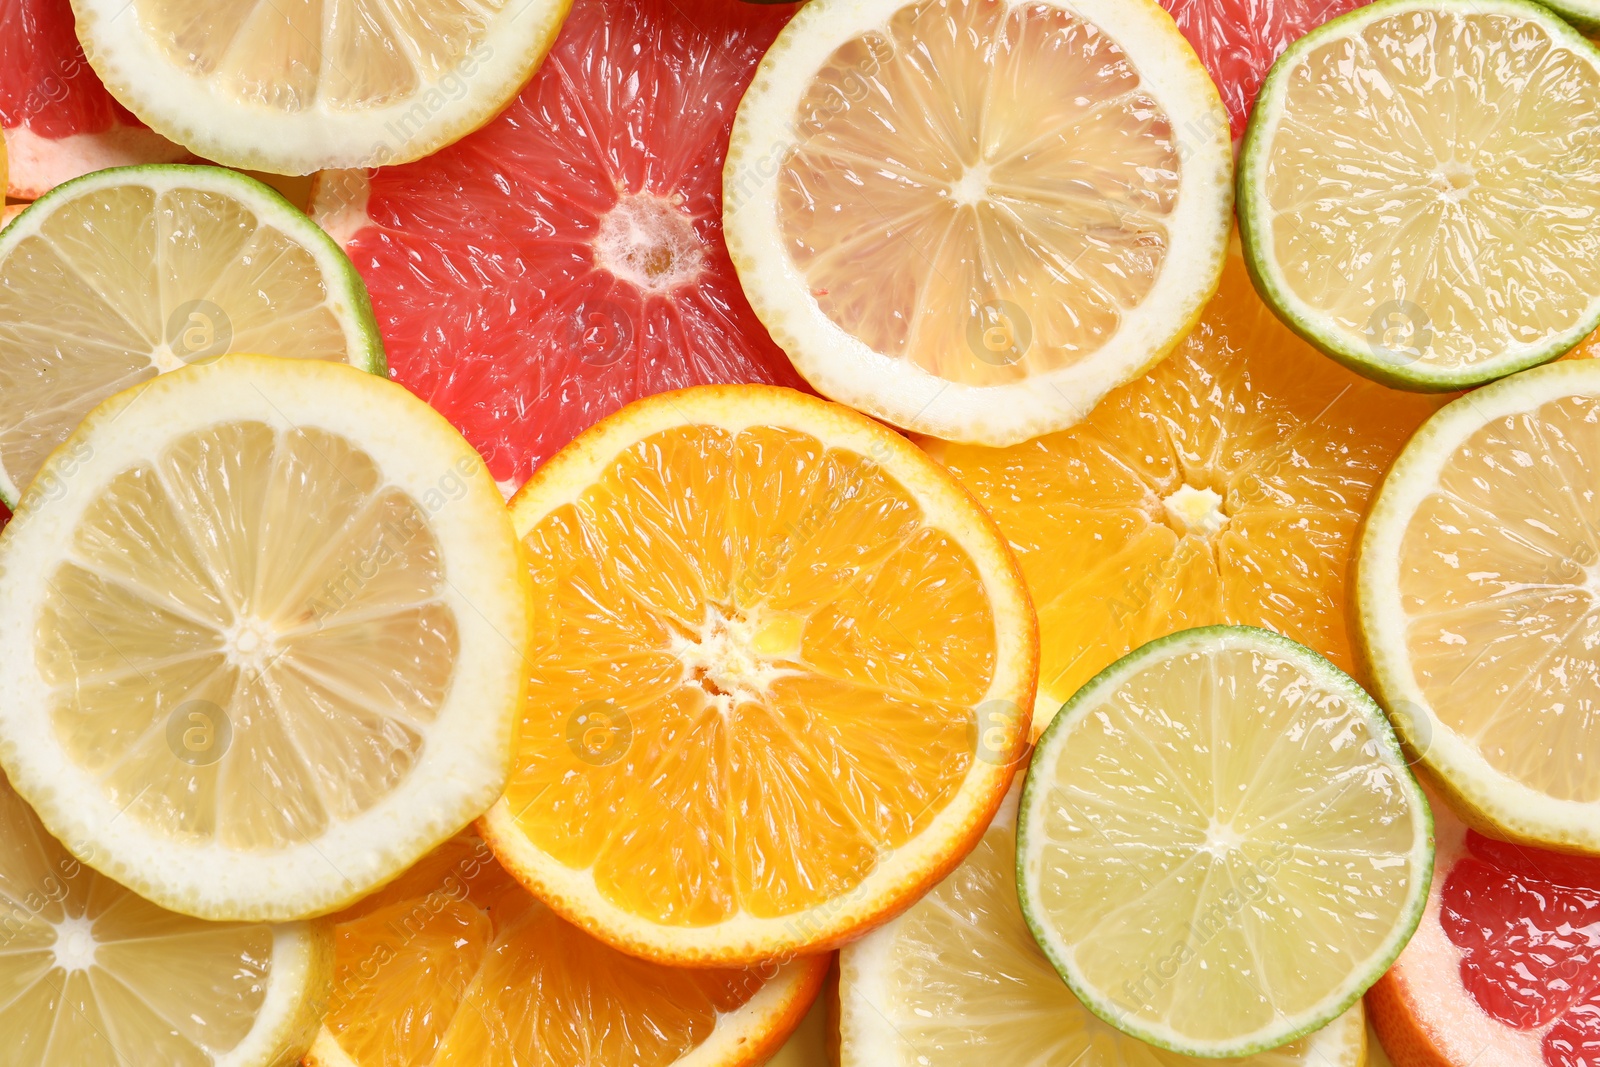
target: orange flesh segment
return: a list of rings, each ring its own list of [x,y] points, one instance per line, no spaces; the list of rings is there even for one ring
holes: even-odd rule
[[[1152,288],[1164,262],[1179,183],[1179,152],[1169,118],[1141,87],[1141,77],[1121,48],[1095,26],[1056,6],[925,0],[900,9],[886,27],[845,44],[824,64],[800,105],[798,143],[779,175],[778,216],[787,247],[826,316],[878,353],[905,360],[944,379],[972,385],[1000,385],[1076,363],[1099,349]]]
[[[1499,771],[1557,799],[1589,804],[1600,799],[1600,783],[1591,760],[1600,744],[1600,509],[1593,487],[1593,472],[1600,468],[1600,400],[1575,395],[1491,423],[1474,432],[1446,461],[1437,488],[1422,501],[1401,538],[1399,574],[1409,659],[1418,685],[1438,718]]]
[[[666,1067],[707,1040],[721,1015],[736,1011],[760,990],[765,981],[756,970],[676,970],[634,959],[589,938],[527,895],[496,863],[483,842],[463,835],[437,850],[395,885],[341,916],[337,934],[334,997],[325,1026],[359,1067],[559,1067],[585,1063]]]
[[[924,446],[959,477],[994,515],[1018,556],[1039,615],[1041,642],[1040,694],[1056,707],[1099,671],[1153,638],[1190,627],[1226,623],[1266,626],[1309,646],[1348,672],[1355,669],[1345,617],[1345,580],[1351,544],[1373,491],[1398,449],[1440,402],[1386,388],[1347,372],[1291,334],[1258,299],[1238,255],[1231,255],[1219,291],[1196,330],[1148,376],[1110,393],[1080,426],[1004,450],[927,441]]]
[[[830,448],[803,432],[761,425],[734,433],[705,425],[658,432],[622,452],[575,501],[548,514],[526,536],[535,588],[531,693],[517,742],[518,764],[505,796],[520,828],[535,846],[569,868],[591,869],[602,897],[631,912],[679,927],[717,923],[743,912],[766,918],[800,911],[849,891],[873,870],[880,850],[895,848],[922,831],[960,788],[972,763],[972,709],[986,693],[995,671],[996,623],[976,563],[948,535],[926,523],[915,499],[867,456]]]

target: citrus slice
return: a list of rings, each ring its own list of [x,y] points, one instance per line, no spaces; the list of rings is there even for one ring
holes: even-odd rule
[[[12,505],[45,460],[97,402],[167,371],[237,351],[345,362],[380,374],[384,367],[382,346],[363,285],[337,246],[299,211],[265,185],[231,171],[208,167],[150,166],[99,172],[57,188],[0,231],[0,342],[7,356],[0,368],[0,499]]]
[[[444,845],[390,887],[338,917],[333,1001],[307,1062],[310,1067],[473,1067],[492,1064],[550,1067],[584,1064],[641,1067],[752,1067],[774,1053],[809,1008],[828,970],[827,956],[741,970],[669,968],[635,959],[596,942],[528,895],[496,862],[481,839],[465,834]]]
[[[32,200],[66,181],[100,169],[144,163],[174,162],[190,155],[186,149],[149,130],[111,97],[89,66],[74,30],[74,17],[69,0],[0,0],[0,129],[13,157],[8,182],[0,182],[6,196]]]
[[[577,433],[641,396],[699,384],[747,382],[803,384],[747,305],[724,246],[721,229],[722,165],[734,108],[758,62],[792,7],[767,8],[722,0],[578,0],[548,60],[501,117],[459,145],[407,166],[321,175],[312,214],[342,242],[372,291],[394,376],[445,414],[478,449],[508,494]]]
[[[725,177],[728,244],[753,307],[800,371],[820,392],[905,428],[956,440],[1008,444],[1074,424],[1111,388],[1144,372],[1187,332],[1216,288],[1230,225],[1232,160],[1226,113],[1205,70],[1155,0],[1055,0],[1019,5],[943,0],[819,0],[805,6],[777,39],[739,108]]]
[[[1366,994],[1370,1014],[1397,1067],[1465,1067],[1473,1063],[1495,1067],[1591,1067],[1600,1048],[1600,950],[1592,933],[1600,919],[1600,861],[1549,852],[1488,838],[1466,828],[1443,806],[1435,804],[1438,871],[1419,930],[1389,972]]]
[[[101,404],[45,464],[0,540],[0,763],[52,832],[94,867],[171,910],[213,919],[299,918],[335,910],[390,879],[487,808],[505,782],[526,637],[526,587],[504,504],[478,458],[442,419],[396,384],[337,363],[239,355],[158,378]]]
[[[1273,62],[1288,45],[1321,24],[1369,2],[1365,0],[1160,0],[1211,74],[1229,111],[1234,138],[1242,136],[1259,88]]]
[[[1253,1055],[1314,1031],[1345,1011],[1379,978],[1410,938],[1426,902],[1433,857],[1429,807],[1381,710],[1357,684],[1314,652],[1271,632],[1243,626],[1187,630],[1146,645],[1104,671],[1075,695],[1037,743],[1018,815],[1018,891],[1023,913],[1045,953],[1087,1007],[1119,1030],[1170,1051],[1210,1057]]]
[[[1236,249],[1200,324],[1170,357],[1143,378],[1111,393],[1080,426],[1005,450],[924,440],[922,446],[951,470],[993,515],[1019,558],[1040,618],[1041,664],[1036,733],[1081,686],[1129,651],[1178,628],[1224,623],[1264,626],[1311,647],[1348,672],[1354,670],[1346,610],[1348,561],[1366,508],[1392,458],[1439,403],[1433,398],[1389,390],[1324,359],[1282,325],[1258,299]]]
[[[1084,1067],[1202,1067],[1204,1062],[1151,1046],[1106,1025],[1073,996],[1034,941],[1019,906],[1016,891],[1015,833],[1017,790],[1013,790],[975,850],[955,871],[904,914],[840,952],[840,1067],[993,1067],[997,1064],[1080,1064]],[[1363,1067],[1364,1015],[1358,1002],[1323,1029],[1281,1047],[1240,1061],[1240,1067]]]
[[[1448,390],[1475,385],[1559,356],[1600,324],[1600,264],[1586,228],[1572,223],[1600,210],[1600,52],[1546,8],[1523,0],[1488,0],[1468,6],[1427,0],[1380,0],[1313,30],[1280,56],[1262,88],[1239,161],[1239,215],[1252,274],[1265,297],[1290,326],[1330,356],[1373,378],[1402,388]]]
[[[22,800],[0,779],[0,988],[6,990],[0,1016],[10,1063],[32,1067],[84,1067],[117,1064],[160,1064],[172,1067],[290,1067],[310,1045],[327,1000],[333,961],[332,931],[326,923],[214,924],[165,911],[88,868],[49,836]]]
[[[1600,781],[1592,762],[1600,740],[1600,507],[1591,488],[1600,457],[1600,363],[1576,359],[1525,373],[1459,399],[1435,415],[1407,445],[1383,484],[1361,540],[1356,589],[1361,642],[1379,693],[1402,736],[1463,816],[1512,838],[1558,848],[1600,852]]]
[[[639,401],[588,431],[545,465],[512,501],[513,519],[531,558],[535,626],[528,653],[531,681],[510,784],[480,825],[497,856],[535,893],[572,921],[622,950],[670,964],[731,965],[824,950],[902,909],[961,859],[1002,799],[1025,741],[1036,673],[1036,630],[1020,576],[994,525],[952,479],[902,438],[850,410],[789,390],[755,385],[689,389]]]
[[[78,32],[91,65],[114,97],[153,128],[204,157],[230,166],[299,175],[330,167],[364,167],[417,159],[449,144],[493,118],[517,92],[548,51],[572,0],[528,0],[515,4],[481,4],[450,0],[348,0],[326,7],[319,4],[196,5],[183,0],[72,0]]]

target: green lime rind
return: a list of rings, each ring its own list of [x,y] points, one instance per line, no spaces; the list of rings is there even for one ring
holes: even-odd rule
[[[1398,10],[1448,10],[1451,0],[1378,0],[1325,23],[1290,45],[1275,61],[1263,83],[1244,134],[1237,171],[1237,211],[1246,268],[1259,295],[1287,327],[1318,350],[1357,373],[1394,388],[1419,392],[1449,392],[1474,387],[1559,358],[1600,326],[1600,297],[1578,323],[1534,351],[1462,367],[1433,367],[1420,358],[1406,363],[1382,359],[1374,348],[1329,325],[1295,299],[1274,268],[1268,222],[1270,207],[1262,190],[1270,143],[1284,109],[1283,101],[1290,75],[1309,51]],[[1471,6],[1475,12],[1503,11],[1537,21],[1576,52],[1589,55],[1600,69],[1600,50],[1551,9],[1563,6],[1572,10],[1569,19],[1582,25],[1587,17],[1600,27],[1600,3],[1584,0],[1546,6],[1527,0],[1480,0]]]
[[[1600,29],[1600,4],[1593,0],[1544,0],[1544,4],[1581,32],[1590,33]]]
[[[148,164],[95,171],[63,183],[33,202],[0,231],[0,263],[23,241],[35,235],[39,221],[87,192],[124,185],[138,187],[189,187],[228,196],[243,204],[265,224],[289,237],[314,257],[326,288],[325,303],[342,324],[350,366],[381,376],[387,376],[387,364],[381,334],[366,285],[345,252],[320,226],[272,187],[239,172],[221,167],[184,164]],[[14,510],[26,486],[15,486],[9,473],[0,469],[0,501]]]
[[[1017,888],[1023,915],[1033,937],[1066,984],[1091,1012],[1114,1028],[1158,1048],[1193,1057],[1218,1059],[1248,1056],[1265,1052],[1318,1030],[1350,1008],[1388,969],[1412,937],[1425,911],[1434,863],[1433,819],[1426,797],[1407,763],[1405,753],[1381,707],[1358,683],[1318,653],[1274,632],[1250,626],[1217,625],[1184,630],[1147,643],[1101,671],[1068,700],[1037,741],[1023,787],[1017,817]],[[1263,1033],[1259,1031],[1233,1043],[1187,1043],[1142,1024],[1085,981],[1045,919],[1034,877],[1041,865],[1033,862],[1042,830],[1044,796],[1054,781],[1045,782],[1041,768],[1053,766],[1076,725],[1101,704],[1101,698],[1152,660],[1166,658],[1181,647],[1214,647],[1234,640],[1289,658],[1310,676],[1341,692],[1354,708],[1363,712],[1373,736],[1406,792],[1417,820],[1409,899],[1389,937],[1345,983],[1313,1009]]]

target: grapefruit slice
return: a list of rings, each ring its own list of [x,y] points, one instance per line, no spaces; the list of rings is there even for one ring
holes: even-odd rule
[[[734,109],[758,61],[793,9],[715,0],[640,0],[623,4],[578,0],[545,64],[501,117],[461,143],[416,163],[365,174],[329,174],[319,181],[312,212],[342,243],[366,281],[387,343],[392,375],[443,412],[481,452],[508,493],[575,434],[638,397],[695,384],[749,382],[800,385],[800,380],[749,309],[727,256],[721,233],[722,165]]]
[[[1370,1016],[1394,1067],[1589,1067],[1600,1061],[1600,859],[1571,856],[1503,842],[1466,828],[1443,804],[1435,804],[1436,872],[1422,922],[1393,967],[1366,995]]]
[[[752,1067],[773,1054],[798,1024],[823,983],[830,961],[825,956],[741,969],[672,969],[624,955],[566,923],[522,889],[498,864],[481,838],[463,834],[436,850],[391,886],[336,917],[334,999],[307,1062],[310,1067],[448,1067],[610,1065],[637,1067]]]
[[[59,184],[92,171],[125,165],[180,161],[190,156],[188,150],[149,130],[111,97],[87,62],[75,31],[70,0],[0,0],[0,125],[11,156],[11,174],[5,186],[6,196],[33,200]]]

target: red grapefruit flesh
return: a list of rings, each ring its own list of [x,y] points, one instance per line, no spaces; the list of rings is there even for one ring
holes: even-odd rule
[[[33,200],[60,183],[100,168],[151,162],[170,162],[189,157],[187,151],[145,128],[136,118],[111,97],[87,62],[75,32],[70,0],[0,0],[0,124],[6,137],[10,166],[7,196]]]
[[[1276,58],[1299,37],[1333,18],[1365,5],[1370,0],[1159,0],[1175,20],[1217,84],[1230,115],[1234,139],[1241,136],[1263,79]]]
[[[520,96],[493,123],[429,158],[362,177],[345,171],[320,175],[312,211],[345,247],[370,289],[393,377],[433,404],[479,449],[504,489],[515,489],[545,459],[582,430],[641,396],[698,384],[748,382],[800,386],[800,379],[748,306],[724,246],[721,228],[722,170],[733,114],[762,54],[794,10],[794,5],[763,6],[726,0],[577,0],[553,51]]]
[[[1396,1067],[1600,1067],[1600,858],[1570,856],[1497,841],[1465,828],[1435,801],[1436,866],[1428,908],[1413,939],[1392,968],[1366,995],[1370,1018]]]

